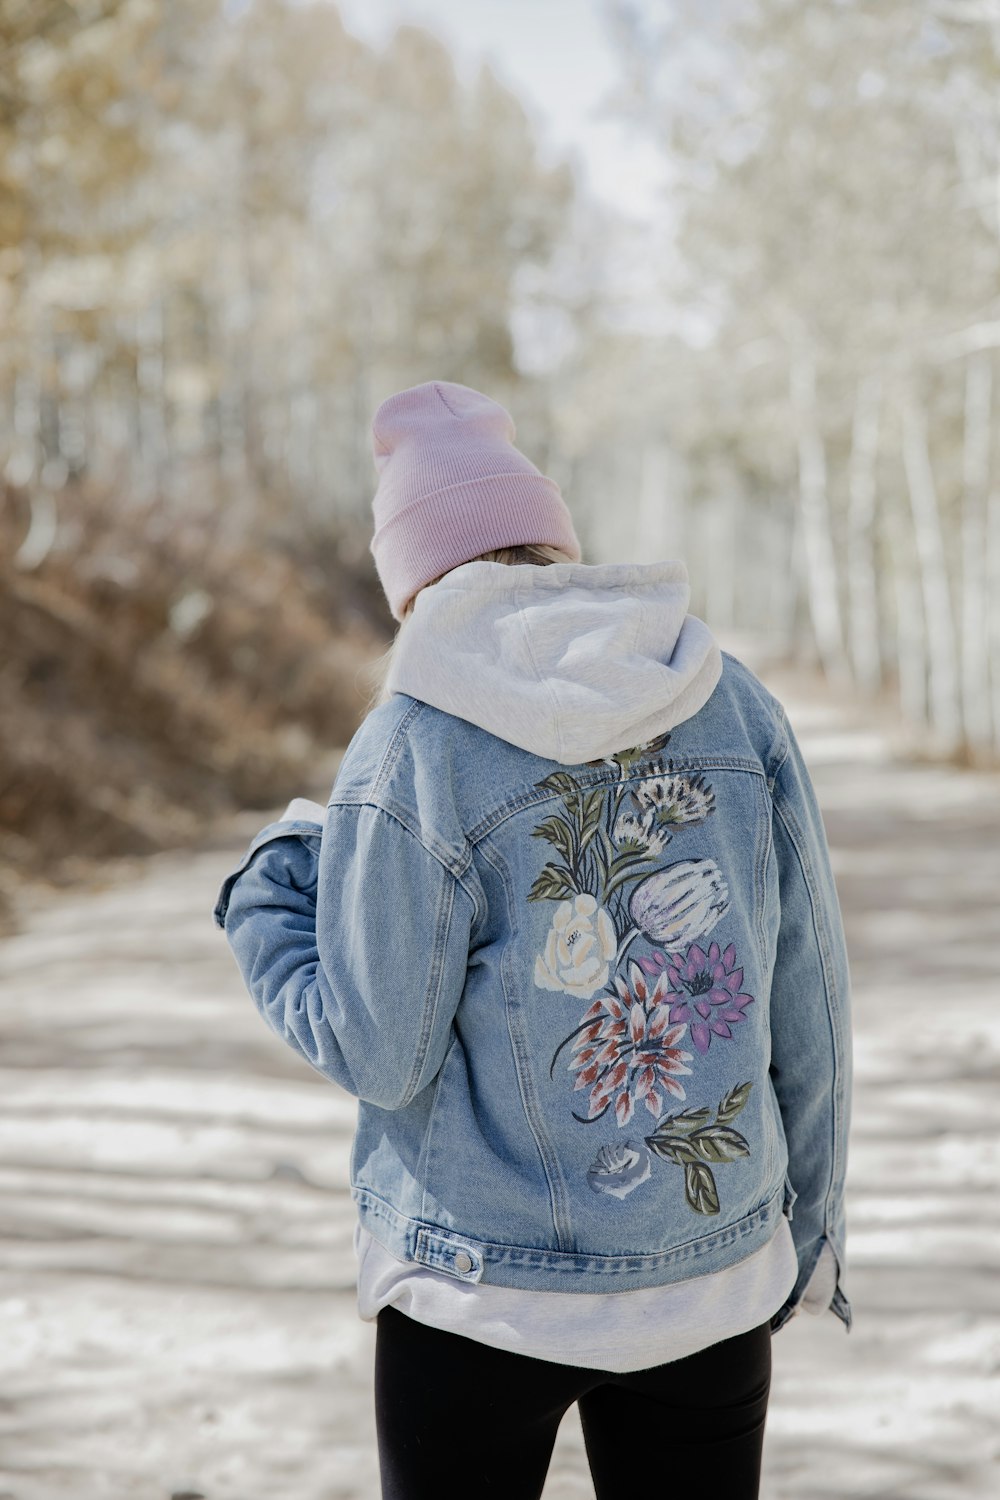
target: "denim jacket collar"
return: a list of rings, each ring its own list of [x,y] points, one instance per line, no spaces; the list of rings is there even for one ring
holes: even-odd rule
[[[687,612],[690,590],[684,562],[514,565],[478,560],[460,566],[418,595],[412,616],[401,625],[386,686],[462,718],[529,752],[568,765],[605,757],[628,745],[645,743],[695,714],[710,698],[723,672],[720,648],[705,622]]]

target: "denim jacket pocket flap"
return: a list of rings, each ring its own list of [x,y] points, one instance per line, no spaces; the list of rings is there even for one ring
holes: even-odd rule
[[[484,1257],[480,1246],[464,1238],[422,1228],[417,1231],[414,1259],[419,1263],[431,1269],[448,1274],[466,1282],[480,1282],[484,1269]]]

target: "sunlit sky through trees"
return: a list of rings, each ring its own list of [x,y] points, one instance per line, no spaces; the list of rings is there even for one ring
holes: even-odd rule
[[[699,340],[703,320],[665,301],[662,264],[670,254],[672,223],[667,155],[649,133],[625,120],[614,102],[624,89],[621,54],[612,37],[610,12],[605,0],[389,0],[338,0],[337,7],[347,28],[373,46],[382,47],[400,24],[418,25],[439,36],[451,52],[459,78],[470,83],[483,62],[488,63],[502,83],[518,96],[532,122],[542,163],[569,160],[581,188],[609,211],[616,233],[608,274],[614,305],[608,320],[616,326],[649,332],[651,325]],[[547,332],[537,334],[542,346],[535,350],[533,328],[519,322],[515,330],[525,366],[545,366]]]
[[[150,597],[149,557],[157,556],[164,618],[179,650],[195,653],[226,611],[233,548],[272,550],[277,532],[295,561],[323,549],[362,587],[374,586],[368,548],[372,478],[370,415],[389,393],[426,379],[455,379],[491,393],[515,415],[520,445],[568,494],[589,557],[685,557],[695,611],[717,627],[759,631],[875,695],[886,690],[944,753],[990,758],[1000,743],[1000,227],[999,0],[914,10],[902,0],[821,0],[809,6],[774,0],[228,0],[81,0],[71,6],[0,0],[0,48],[10,85],[0,126],[0,474],[8,492],[14,592],[41,579],[88,599],[89,579],[112,577],[124,600]],[[162,538],[191,538],[174,581],[166,580]],[[214,572],[190,565],[215,546]]]
[[[620,84],[621,65],[611,40],[604,0],[451,0],[338,0],[338,7],[347,29],[380,46],[399,23],[417,24],[439,35],[449,46],[461,77],[473,75],[481,60],[487,60],[502,81],[519,95],[537,130],[542,159],[569,156],[591,191],[623,213],[642,221],[657,217],[663,206],[656,198],[664,177],[663,152],[613,115],[606,102]]]

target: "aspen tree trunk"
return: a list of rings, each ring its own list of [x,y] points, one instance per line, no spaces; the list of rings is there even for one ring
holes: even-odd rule
[[[830,679],[842,679],[845,674],[843,635],[828,491],[825,448],[817,417],[815,362],[811,352],[801,348],[794,352],[790,368],[790,389],[792,405],[796,415],[799,477],[799,509],[802,526],[802,542],[807,574],[809,607],[818,651],[824,670]]]
[[[315,511],[320,519],[328,512],[326,496],[321,496],[318,481],[318,456],[316,438],[320,420],[320,411],[314,357],[314,334],[309,314],[312,264],[312,247],[303,237],[295,244],[293,252],[294,274],[294,325],[291,343],[291,365],[289,478],[300,508],[306,515]]]
[[[993,488],[990,493],[987,511],[987,549],[988,645],[991,682],[992,716],[992,745],[995,750],[1000,750],[1000,488]]]
[[[710,564],[704,571],[704,595],[706,620],[715,629],[724,629],[731,625],[730,608],[731,592],[728,581],[729,570],[725,550],[732,540],[727,537],[727,509],[725,495],[717,488],[707,502],[700,507],[700,528],[703,551],[710,560]]]
[[[14,482],[23,486],[36,483],[43,459],[41,437],[41,380],[35,369],[30,367],[15,373],[13,394]]]
[[[353,361],[352,382],[353,398],[349,439],[349,502],[356,519],[364,516],[377,483],[377,470],[372,449],[371,424],[375,409],[374,372],[377,357],[374,301],[386,283],[377,264],[357,296],[352,325]]]
[[[774,648],[780,655],[791,652],[794,644],[795,620],[801,589],[800,581],[802,575],[801,514],[792,497],[783,495],[771,506],[768,529],[774,541],[767,554],[768,586],[762,619]],[[791,515],[791,527],[787,522]]]
[[[900,398],[904,460],[925,614],[929,694],[928,721],[939,737],[943,750],[954,750],[960,742],[961,732],[957,641],[937,493],[928,451],[925,416],[911,388],[904,390]]]
[[[28,368],[17,373],[14,378],[12,409],[14,446],[7,474],[28,490],[30,511],[28,528],[13,558],[14,566],[26,572],[37,568],[48,554],[56,540],[59,519],[56,499],[46,479],[46,459],[43,426],[43,372],[48,351],[52,349],[52,338],[47,319],[42,318],[36,331],[35,346],[27,362]]]
[[[157,297],[136,318],[136,363],[138,414],[140,496],[147,503],[156,499],[162,486],[168,453],[164,384],[163,309],[162,298]]]
[[[969,745],[981,749],[989,746],[992,736],[992,715],[990,692],[989,602],[987,572],[987,513],[990,460],[990,422],[992,399],[992,370],[989,352],[971,357],[966,364],[963,464],[961,643],[961,700],[965,738]]]
[[[637,558],[644,560],[683,558],[683,522],[676,516],[677,498],[671,485],[672,466],[670,453],[665,444],[654,440],[646,443],[642,451],[638,499],[635,515],[635,534],[634,551]]]
[[[895,613],[896,659],[900,708],[903,715],[911,724],[926,727],[928,720],[926,631],[923,600],[917,580],[918,564],[913,552],[912,530],[896,506],[890,509],[888,523],[891,557],[891,568]]]
[[[740,518],[746,502],[740,489],[741,481],[735,474],[716,501],[716,540],[711,550],[710,587],[714,589],[715,605],[715,621],[721,628],[732,628],[737,622],[737,555],[740,532]]]
[[[58,533],[58,509],[55,497],[49,490],[41,486],[33,486],[29,494],[30,517],[29,526],[24,538],[13,557],[14,566],[21,571],[31,571],[40,566],[50,552]]]
[[[859,382],[856,394],[849,471],[849,500],[847,518],[848,598],[848,630],[851,662],[856,683],[862,692],[872,697],[881,683],[881,659],[877,572],[875,558],[876,477],[881,393],[881,377],[869,374]]]
[[[260,310],[255,273],[257,222],[248,202],[248,148],[241,130],[228,157],[223,208],[223,229],[213,275],[214,333],[220,349],[221,369],[218,397],[218,420],[221,470],[226,498],[225,514],[219,532],[221,540],[251,531],[258,517],[260,502],[260,458],[255,443],[259,416],[255,400],[256,351],[255,336]]]
[[[122,342],[123,320],[107,310],[101,317],[98,327],[98,340],[105,353],[106,365],[99,373],[91,394],[94,436],[87,467],[88,476],[100,483],[121,488],[120,480],[130,461],[130,428],[131,378],[122,356]]]

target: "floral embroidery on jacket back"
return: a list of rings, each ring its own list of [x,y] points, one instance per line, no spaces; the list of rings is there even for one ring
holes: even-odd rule
[[[553,1078],[561,1058],[581,1099],[573,1117],[587,1126],[612,1117],[620,1130],[636,1126],[644,1108],[655,1128],[641,1139],[616,1137],[599,1148],[586,1179],[594,1191],[622,1199],[650,1178],[654,1158],[684,1168],[685,1201],[697,1214],[718,1214],[721,1204],[712,1168],[751,1154],[749,1144],[731,1124],[748,1100],[751,1082],[736,1083],[715,1106],[690,1106],[668,1113],[672,1102],[687,1099],[684,1078],[697,1079],[697,1059],[732,1036],[755,997],[742,992],[743,974],[734,945],[706,940],[729,913],[729,891],[722,871],[712,859],[684,853],[685,830],[703,823],[715,813],[715,795],[702,774],[679,773],[660,756],[670,734],[588,764],[617,766],[618,783],[586,788],[566,770],[556,770],[535,785],[560,794],[563,810],[548,816],[531,831],[557,851],[534,881],[527,899],[558,901],[544,949],[535,959],[535,986],[592,1002],[556,1050],[548,1072]]]

